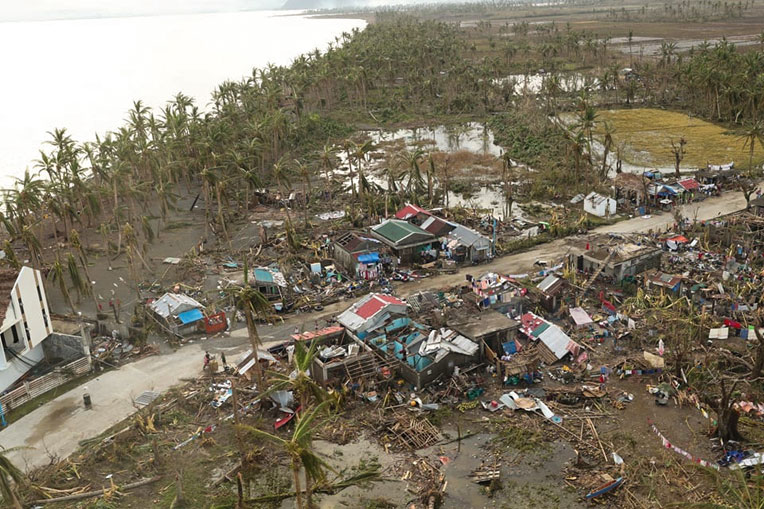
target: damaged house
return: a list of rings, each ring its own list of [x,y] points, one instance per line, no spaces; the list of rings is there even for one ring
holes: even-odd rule
[[[486,353],[485,349],[487,348],[500,355],[503,350],[510,350],[512,354],[519,349],[515,341],[516,334],[520,327],[520,323],[511,319],[498,311],[488,310],[483,312],[472,315],[467,319],[449,325],[457,331],[480,346],[482,358]]]
[[[459,224],[453,223],[454,228],[448,233],[446,240],[446,255],[458,262],[476,262],[485,260],[491,257],[492,253],[493,244],[491,240],[475,231]]]
[[[491,308],[503,314],[509,314],[514,317],[521,315],[528,304],[527,289],[522,287],[511,277],[495,273],[487,273],[477,278],[468,277],[467,282],[473,293],[464,296],[465,299],[471,298],[477,307],[482,309]]]
[[[167,293],[161,297],[149,303],[148,307],[155,322],[164,330],[176,336],[182,336],[196,331],[204,321],[203,305],[189,296],[183,294]]]
[[[556,276],[554,274],[550,274],[536,286],[541,293],[542,305],[548,311],[554,313],[559,309],[562,298],[563,290],[565,286],[565,280]]]
[[[336,238],[332,245],[332,257],[341,269],[353,276],[368,280],[375,279],[379,274],[381,265],[391,262],[387,247],[379,240],[366,235],[354,232],[347,232]]]
[[[3,323],[0,327],[0,339],[2,343],[2,352],[0,352],[0,391],[5,391],[21,378],[33,367],[44,360],[43,343],[54,333],[42,276],[39,270],[24,266],[20,270],[4,269],[0,271],[0,319]]]
[[[590,192],[584,199],[584,211],[598,217],[609,217],[616,214],[617,204],[616,200],[602,195],[595,192]]]
[[[445,328],[434,330],[430,327],[416,322],[409,317],[406,303],[394,297],[377,294],[371,294],[362,299],[338,316],[339,323],[346,327],[348,338],[363,342],[374,350],[383,364],[387,364],[403,378],[416,387],[422,387],[443,374],[448,375],[452,374],[455,367],[474,362],[479,359],[480,351],[479,344],[449,328]],[[363,350],[359,349],[359,354],[363,355]]]
[[[582,346],[572,340],[564,331],[557,326],[538,316],[533,313],[529,312],[522,316],[521,321],[522,325],[520,329],[527,337],[533,341],[537,342],[539,356],[542,361],[550,365],[570,355],[575,359],[583,352]]]
[[[285,291],[288,285],[285,277],[279,270],[269,267],[260,267],[253,269],[250,281],[250,285],[254,287],[269,300],[279,300],[283,301],[285,297]]]
[[[404,207],[397,211],[394,217],[400,220],[407,221],[418,226],[422,225],[432,214],[427,210],[416,205],[407,203]]]
[[[387,326],[368,335],[365,341],[380,352],[383,358],[391,360],[391,365],[396,367],[400,376],[418,388],[423,387],[442,375],[450,376],[456,367],[479,360],[479,345],[448,327],[435,330],[406,318],[392,320]]]
[[[361,299],[337,317],[338,322],[349,331],[354,333],[362,339],[367,333],[380,327],[392,317],[407,315],[407,304],[398,298],[383,294],[371,293]]]
[[[440,244],[436,236],[422,229],[415,225],[402,220],[389,219],[378,225],[371,227],[371,235],[389,247],[393,256],[399,258],[399,263],[404,264],[427,261],[427,259],[434,260],[437,256],[438,249]]]
[[[631,241],[627,239],[616,238],[614,242],[598,244],[594,242],[586,242],[585,247],[580,245],[571,247],[568,260],[572,268],[585,273],[600,273],[615,282],[619,282],[652,269],[660,268],[661,249],[643,241]]]

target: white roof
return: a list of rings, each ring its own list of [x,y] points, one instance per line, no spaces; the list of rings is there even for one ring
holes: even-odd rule
[[[419,355],[427,355],[437,351],[435,362],[439,360],[449,352],[457,353],[468,356],[472,356],[476,354],[479,348],[478,344],[450,329],[441,328],[443,329],[430,331],[428,338],[421,343],[418,351]]]
[[[577,326],[581,326],[593,323],[592,319],[584,309],[580,307],[570,308],[570,314]]]
[[[553,324],[551,324],[547,329],[543,331],[539,338],[559,360],[569,353],[568,346],[570,344],[571,340],[561,329]]]
[[[544,280],[540,282],[537,286],[541,291],[545,292],[560,279],[553,274],[549,274]]]
[[[609,198],[598,193],[593,191],[588,194],[585,199],[587,202],[591,202],[595,206],[605,202],[606,204],[608,200],[612,200],[612,198]]]
[[[189,296],[182,294],[167,293],[150,304],[149,308],[157,314],[165,318],[172,316],[176,316],[179,314],[192,309],[203,308],[203,305]]]
[[[449,238],[457,241],[462,245],[470,247],[476,244],[485,246],[490,244],[490,240],[486,237],[471,229],[457,223],[449,223],[456,227],[448,235]]]

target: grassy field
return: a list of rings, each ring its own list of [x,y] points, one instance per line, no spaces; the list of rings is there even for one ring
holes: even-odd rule
[[[671,150],[671,139],[677,142],[681,136],[687,141],[682,167],[704,167],[708,164],[724,164],[734,161],[739,168],[748,168],[749,152],[744,147],[744,141],[736,134],[714,124],[680,113],[655,109],[633,109],[631,110],[611,110],[598,112],[598,134],[602,134],[604,121],[607,121],[615,130],[613,137],[616,145],[622,145],[622,156],[624,161],[636,165],[663,167],[673,167],[674,160]],[[754,164],[764,161],[764,151],[757,146],[754,155]]]

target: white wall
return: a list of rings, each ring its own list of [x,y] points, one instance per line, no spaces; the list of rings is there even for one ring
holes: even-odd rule
[[[16,326],[19,336],[25,347],[16,353],[24,359],[22,360],[0,349],[0,391],[4,390],[11,385],[34,365],[42,360],[44,356],[42,343],[52,332],[52,325],[42,276],[39,271],[28,267],[22,267],[18,275],[10,296],[10,302],[0,331],[5,333],[6,341],[12,341],[11,327]],[[23,302],[23,316],[21,312]]]
[[[0,392],[3,392],[25,374],[34,365],[42,361],[44,357],[43,346],[39,345],[20,356],[27,362],[23,362],[9,354],[10,357],[4,365],[4,368],[0,367]]]
[[[607,215],[614,215],[616,212],[617,203],[614,199],[608,198],[599,202],[595,205],[593,201],[587,197],[584,201],[584,211],[599,217],[603,217]]]

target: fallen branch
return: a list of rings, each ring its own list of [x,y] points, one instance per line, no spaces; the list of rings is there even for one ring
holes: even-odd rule
[[[78,500],[100,496],[106,492],[111,490],[114,488],[108,488],[90,492],[49,499],[36,500],[31,503],[34,505],[43,505],[60,502]],[[119,487],[119,491],[124,491],[136,488],[156,482],[161,479],[161,476],[156,476],[151,478],[145,479]]]

